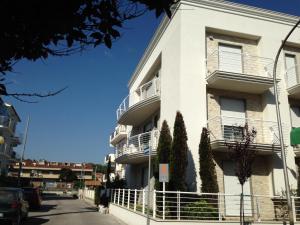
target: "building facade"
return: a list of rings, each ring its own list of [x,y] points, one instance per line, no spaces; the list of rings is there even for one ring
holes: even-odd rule
[[[60,177],[61,170],[64,168],[71,169],[76,174],[78,179],[84,181],[88,180],[92,180],[93,172],[93,166],[90,164],[79,163],[61,162],[52,162],[44,160],[24,160],[22,164],[22,168],[21,177],[26,179],[30,179],[30,181],[35,183],[38,186],[49,186],[54,187],[57,183],[61,182]],[[10,173],[11,176],[17,176],[19,168],[19,162],[15,162],[12,167]]]
[[[115,180],[115,179],[117,175],[119,179],[124,179],[125,177],[125,165],[116,163],[115,158],[116,160],[116,155],[111,153],[111,154],[106,155],[104,159],[104,164],[107,165],[110,159],[111,164],[111,168],[110,179],[111,181]],[[107,180],[106,174],[103,174],[103,182],[106,182]]]
[[[198,149],[202,128],[207,127],[210,133],[211,145],[216,165],[217,176],[220,192],[231,194],[240,194],[240,186],[234,172],[234,164],[224,143],[234,140],[234,130],[246,123],[257,131],[255,142],[257,154],[253,168],[253,175],[245,186],[245,194],[278,195],[285,189],[277,124],[272,72],[276,53],[286,35],[297,21],[297,17],[267,10],[219,0],[181,0],[174,11],[172,19],[164,18],[155,33],[133,74],[128,84],[129,94],[121,103],[117,111],[117,126],[109,141],[115,147],[116,162],[127,166],[125,174],[128,188],[147,188],[148,161],[149,147],[155,157],[160,128],[163,120],[167,120],[172,133],[176,111],[180,111],[183,115],[187,131],[189,152],[189,159],[186,180],[190,191],[200,191],[201,183],[199,176],[199,160]],[[300,127],[300,77],[298,64],[300,59],[300,31],[298,28],[291,37],[280,57],[277,71],[277,83],[279,91],[280,110],[282,117],[284,140],[291,187],[296,190],[297,169],[295,161],[298,155],[298,147],[291,145],[290,136],[292,129]]]
[[[1,174],[2,174],[6,175],[8,171],[10,163],[14,162],[16,160],[17,156],[16,152],[14,151],[14,147],[15,147],[21,144],[21,134],[16,131],[16,127],[19,122],[21,121],[19,116],[14,107],[10,104],[6,103],[0,98],[0,135],[2,140],[3,138],[3,144],[0,144],[0,166]]]

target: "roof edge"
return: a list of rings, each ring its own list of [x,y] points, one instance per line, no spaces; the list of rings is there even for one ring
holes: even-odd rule
[[[176,6],[174,10],[173,17],[176,13],[178,8],[182,5],[189,5],[193,4],[204,8],[208,7],[213,8],[220,11],[224,11],[229,10],[235,13],[243,14],[252,17],[254,17],[266,20],[283,24],[291,25],[291,26],[299,20],[299,17],[297,16],[275,11],[270,10],[244,4],[236,3],[228,1],[220,0],[181,0]],[[169,24],[171,20],[165,15],[162,21],[156,30],[147,47],[145,50],[128,83],[129,88],[134,82],[147,61],[158,42]]]

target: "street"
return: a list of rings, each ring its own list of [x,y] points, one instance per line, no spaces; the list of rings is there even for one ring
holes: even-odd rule
[[[54,197],[48,198],[42,202],[42,209],[34,211],[29,213],[29,218],[23,225],[126,225],[120,221],[116,218],[110,215],[103,215],[96,211],[93,205],[87,203],[82,200],[75,199],[69,198],[58,197]]]

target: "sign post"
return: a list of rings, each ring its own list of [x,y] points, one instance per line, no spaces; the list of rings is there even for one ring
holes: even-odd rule
[[[165,183],[168,182],[169,182],[169,164],[159,164],[159,182],[162,182],[163,184],[163,220],[165,220]]]
[[[150,192],[151,188],[150,190],[151,173],[151,160],[152,150],[152,146],[150,146],[144,149],[144,154],[147,155],[148,153],[148,185],[147,202],[147,225],[150,225]]]

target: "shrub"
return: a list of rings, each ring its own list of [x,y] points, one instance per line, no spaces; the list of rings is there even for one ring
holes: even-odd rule
[[[217,220],[218,218],[218,209],[206,201],[204,200],[202,200],[187,204],[181,208],[181,217],[192,220]]]

